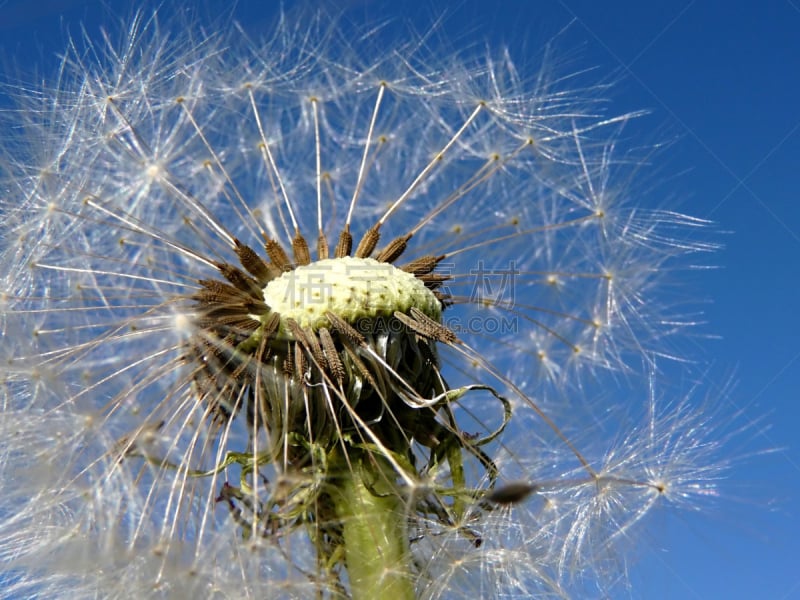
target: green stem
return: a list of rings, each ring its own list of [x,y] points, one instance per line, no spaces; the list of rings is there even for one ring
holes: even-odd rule
[[[412,574],[406,515],[401,497],[395,483],[395,474],[389,465],[376,465],[374,455],[371,460],[368,456],[360,463],[353,462],[350,467],[342,468],[336,491],[333,495],[338,519],[342,520],[346,563],[352,598],[356,600],[373,600],[377,598],[390,598],[394,600],[414,600],[415,596]]]

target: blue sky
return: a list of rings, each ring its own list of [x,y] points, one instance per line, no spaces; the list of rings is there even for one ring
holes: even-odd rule
[[[711,261],[720,267],[691,278],[698,296],[714,300],[706,306],[704,331],[720,337],[701,341],[694,350],[721,375],[732,374],[736,384],[728,400],[731,411],[743,409],[752,420],[761,417],[772,426],[739,450],[779,449],[742,465],[732,474],[730,501],[724,501],[714,514],[703,513],[665,524],[658,539],[651,539],[634,598],[741,598],[800,599],[800,447],[797,430],[800,425],[800,320],[796,317],[800,299],[800,197],[797,186],[800,172],[800,0],[773,0],[764,3],[678,0],[666,2],[568,0],[564,2],[511,0],[491,2],[465,0],[446,14],[442,34],[511,45],[513,55],[522,57],[571,23],[558,44],[576,55],[576,64],[619,81],[613,94],[614,112],[647,108],[651,113],[637,122],[635,131],[645,143],[675,140],[659,157],[652,177],[662,197],[674,200],[679,210],[714,221],[725,246]],[[90,31],[108,15],[108,5],[130,13],[132,3],[67,0],[0,0],[0,69],[30,70],[35,65],[52,65],[54,54],[64,47],[65,29],[84,22]],[[423,30],[440,11],[437,3],[348,1],[347,5],[354,20],[402,16]],[[274,17],[275,9],[261,9],[261,3],[242,1],[234,13],[254,31]]]

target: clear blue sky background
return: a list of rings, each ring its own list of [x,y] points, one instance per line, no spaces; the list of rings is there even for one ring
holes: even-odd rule
[[[692,279],[698,295],[715,300],[707,306],[708,330],[721,338],[703,341],[704,360],[712,360],[720,373],[734,372],[737,385],[729,399],[730,411],[744,407],[753,419],[763,415],[772,428],[758,435],[743,451],[760,448],[781,450],[745,464],[734,473],[730,496],[715,513],[668,520],[648,542],[649,548],[633,598],[800,599],[800,356],[800,104],[800,0],[735,1],[677,0],[666,2],[571,0],[562,1],[467,0],[450,8],[443,25],[443,34],[511,45],[516,57],[536,48],[572,21],[559,46],[579,52],[577,65],[598,67],[598,73],[621,79],[613,97],[616,112],[645,108],[653,112],[635,125],[646,143],[679,137],[677,142],[660,156],[655,179],[668,179],[661,192],[679,201],[679,210],[715,221],[724,235],[725,248],[713,261],[722,267]],[[53,55],[64,47],[66,24],[74,31],[81,21],[93,32],[110,11],[131,12],[132,2],[81,0],[0,0],[0,69],[53,65]],[[355,20],[393,16],[410,20],[423,31],[445,3],[352,1],[333,4],[347,7]],[[272,2],[241,1],[234,13],[255,33],[263,21],[265,31],[276,12]],[[229,3],[208,2],[208,14]],[[166,13],[174,9],[171,2],[164,1]]]

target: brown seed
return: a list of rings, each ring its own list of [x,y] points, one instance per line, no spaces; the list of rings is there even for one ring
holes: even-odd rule
[[[352,236],[349,231],[349,226],[345,225],[345,226],[340,234],[338,242],[335,251],[335,258],[340,258],[349,256],[352,248],[352,243],[353,241]]]
[[[355,257],[360,258],[364,258],[369,257],[375,248],[380,238],[380,223],[378,223],[371,227],[366,231],[357,248],[355,253]]]
[[[296,265],[307,265],[311,263],[309,248],[305,238],[300,234],[299,230],[296,230],[294,239],[292,241],[292,245]]]
[[[245,269],[256,278],[260,286],[264,286],[275,277],[281,273],[265,261],[250,247],[241,243],[238,239],[234,239],[234,249],[240,262]]]
[[[380,251],[376,258],[380,262],[393,263],[396,259],[400,257],[407,247],[407,243],[413,235],[407,234],[391,241],[384,249]]]
[[[320,230],[317,242],[317,248],[318,260],[323,260],[329,258],[329,251],[328,242],[326,237],[324,233]]]
[[[319,331],[320,341],[332,375],[341,388],[345,377],[346,372],[340,358],[332,337],[328,329],[323,327]]]
[[[445,255],[434,256],[432,255],[428,255],[416,259],[399,268],[404,271],[417,276],[425,275],[432,272],[436,267],[440,261],[444,259]]]
[[[283,272],[287,272],[292,270],[293,266],[288,256],[281,245],[277,241],[273,240],[265,235],[265,251],[274,265]]]
[[[325,314],[334,329],[341,335],[347,338],[358,345],[365,345],[365,338],[359,332],[343,319],[334,313],[327,310]]]
[[[457,343],[458,339],[455,333],[442,324],[431,318],[415,307],[410,308],[410,316],[404,314],[398,311],[394,313],[394,317],[424,337],[449,345]]]
[[[240,290],[255,298],[263,298],[262,290],[257,281],[236,267],[228,263],[217,263],[216,265],[221,274],[233,285]]]

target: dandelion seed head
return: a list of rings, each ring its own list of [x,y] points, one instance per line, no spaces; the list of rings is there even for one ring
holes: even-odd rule
[[[253,40],[239,27],[213,34],[162,26],[156,14],[139,13],[118,40],[86,34],[69,45],[57,83],[31,98],[18,90],[20,135],[13,159],[3,157],[1,323],[4,339],[1,371],[0,467],[12,490],[0,503],[0,530],[12,536],[0,548],[18,574],[7,595],[48,592],[68,583],[75,596],[175,595],[342,597],[380,588],[400,597],[521,594],[566,597],[576,580],[615,578],[611,538],[622,537],[662,499],[689,506],[719,471],[702,469],[681,429],[692,420],[663,414],[607,450],[592,442],[611,410],[589,394],[609,374],[630,376],[660,350],[662,334],[679,328],[659,299],[659,278],[686,256],[712,248],[682,239],[681,228],[702,224],[671,212],[636,209],[622,185],[626,161],[616,159],[618,131],[637,114],[605,115],[599,86],[573,87],[545,64],[533,77],[520,73],[508,53],[450,54],[415,37],[388,49],[380,27],[353,39],[321,15],[293,26],[284,15],[266,41]]]

